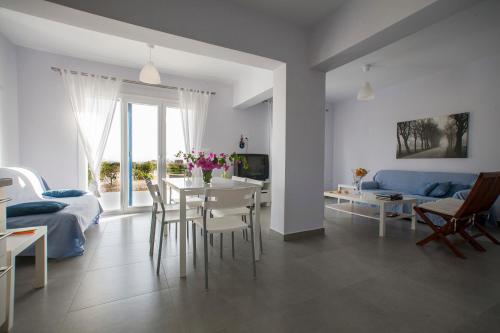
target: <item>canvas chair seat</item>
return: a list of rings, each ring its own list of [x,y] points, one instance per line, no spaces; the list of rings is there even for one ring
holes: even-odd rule
[[[435,201],[427,202],[419,205],[419,207],[442,214],[450,216],[454,216],[457,212],[464,202],[464,200],[457,199],[453,198],[446,198]]]

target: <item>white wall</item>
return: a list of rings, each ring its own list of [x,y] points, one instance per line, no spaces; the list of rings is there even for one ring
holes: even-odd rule
[[[273,155],[272,228],[286,234],[308,230],[322,229],[324,219],[323,196],[323,182],[324,164],[309,161],[324,161],[324,132],[325,74],[309,69],[307,33],[301,29],[262,12],[249,9],[232,2],[216,0],[152,0],[147,2],[134,0],[109,0],[105,2],[96,0],[79,1],[71,0],[56,0],[52,1],[80,10],[76,11],[69,8],[38,0],[26,2],[7,0],[2,2],[4,6],[69,24],[75,24],[83,28],[126,37],[171,48],[167,42],[176,39],[181,50],[191,49],[200,54],[216,57],[232,54],[229,60],[274,70],[273,89],[274,108],[273,117]],[[192,13],[203,13],[194,19]],[[269,58],[283,63],[270,62]],[[256,55],[267,58],[253,57]]]
[[[273,81],[273,71],[255,71],[250,73],[249,73],[243,77],[238,79],[234,86],[234,99],[233,106],[240,108],[246,108],[254,105],[272,97]]]
[[[333,164],[334,183],[351,182],[350,168],[364,167],[371,171],[368,179],[379,169],[391,169],[466,172],[500,171],[500,89],[500,53],[474,62],[466,66],[423,77],[381,90],[376,90],[375,100],[368,102],[359,102],[355,100],[349,100],[334,105],[334,124],[333,133],[334,141]],[[469,157],[464,159],[396,159],[396,122],[455,113],[470,112]]]
[[[117,76],[123,78],[134,79],[138,76],[139,70],[82,60],[24,48],[18,48],[19,80],[19,100],[21,164],[34,168],[46,177],[50,186],[55,188],[74,187],[78,185],[79,162],[77,137],[74,119],[62,86],[60,76],[51,70],[51,66],[61,67],[76,70]],[[268,153],[268,144],[266,140],[267,126],[267,115],[264,109],[246,110],[237,110],[232,108],[233,96],[232,87],[220,83],[198,81],[164,74],[161,81],[168,85],[181,86],[217,92],[210,104],[205,139],[205,146],[213,151],[228,152],[238,151],[238,143],[241,133],[250,138],[250,153]],[[145,89],[135,86],[123,86],[126,92],[140,92],[156,96],[158,92],[164,96],[175,97],[176,91],[161,89]]]
[[[19,145],[18,122],[18,103],[17,80],[17,73],[16,50],[15,46],[8,41],[4,36],[0,34],[0,166],[11,166],[16,165],[19,161]]]
[[[325,140],[324,175],[324,186],[325,190],[330,190],[334,188],[333,173],[334,134],[333,130],[334,126],[334,117],[333,106],[329,104],[326,105],[325,122]]]

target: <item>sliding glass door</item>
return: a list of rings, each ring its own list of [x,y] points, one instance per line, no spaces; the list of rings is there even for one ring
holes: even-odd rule
[[[112,126],[105,150],[100,174],[99,185],[101,195],[100,202],[106,212],[134,211],[152,206],[152,200],[146,185],[146,179],[150,179],[155,184],[159,184],[161,192],[166,191],[161,181],[167,174],[167,165],[171,168],[176,159],[175,154],[184,147],[184,143],[180,113],[175,101],[171,101],[133,96],[122,96],[116,108]]]
[[[156,184],[159,180],[158,166],[162,155],[159,149],[159,140],[158,136],[159,132],[159,116],[161,105],[157,104],[148,104],[129,101],[127,104],[127,131],[128,135],[127,140],[127,179],[126,208],[152,206],[152,200],[146,185],[147,178]]]

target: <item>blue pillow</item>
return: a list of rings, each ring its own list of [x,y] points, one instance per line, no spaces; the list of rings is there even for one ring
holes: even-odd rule
[[[43,196],[45,196],[57,198],[78,197],[83,195],[86,194],[86,191],[79,190],[73,189],[60,189],[56,190],[49,190],[42,193]]]
[[[52,213],[56,212],[64,208],[69,205],[61,202],[51,201],[45,201],[29,202],[13,205],[6,208],[7,217],[13,217],[29,215],[42,214]]]
[[[448,195],[448,196],[452,196],[457,192],[470,189],[471,188],[470,185],[456,184],[454,184],[452,183],[449,190]]]
[[[434,183],[428,183],[426,184],[422,187],[417,190],[415,194],[424,196],[428,196],[438,185],[438,183],[436,182]]]
[[[438,183],[438,184],[429,194],[429,196],[436,197],[444,197],[449,191],[451,186],[451,182],[446,182],[442,183]]]

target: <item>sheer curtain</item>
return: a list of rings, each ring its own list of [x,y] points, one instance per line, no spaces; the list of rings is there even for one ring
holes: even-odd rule
[[[87,158],[92,179],[89,188],[96,196],[100,196],[97,181],[100,174],[100,167],[106,143],[108,138],[121,84],[121,80],[114,78],[107,78],[96,75],[85,75],[67,70],[61,70],[61,75],[66,92],[71,104],[74,116],[76,121],[79,140],[83,148]]]
[[[201,150],[202,146],[202,142],[205,130],[209,103],[211,97],[210,92],[191,91],[187,89],[179,89],[179,107],[181,114],[183,131],[184,137],[185,151],[189,152],[193,150],[197,152]]]

